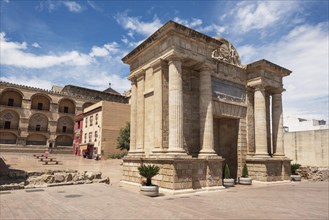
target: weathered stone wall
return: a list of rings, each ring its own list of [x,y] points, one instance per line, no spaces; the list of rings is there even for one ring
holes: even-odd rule
[[[277,159],[273,158],[265,159],[259,158],[261,159],[252,158],[254,159],[247,159],[246,161],[248,168],[249,175],[252,179],[266,182],[277,181],[290,180],[291,169],[290,166],[290,160],[288,159]]]
[[[209,187],[222,186],[222,159],[160,159],[149,159],[129,158],[127,157],[122,160],[124,161],[123,168],[123,180],[128,182],[141,183],[143,178],[139,175],[138,168],[141,164],[152,164],[160,166],[160,173],[156,176],[152,178],[152,183],[157,185],[163,188],[175,190],[190,189],[199,189]]]
[[[295,162],[300,164],[303,166],[329,167],[329,161],[328,157],[329,153],[329,129],[324,129],[322,130],[305,131],[295,132],[288,132],[284,133],[284,144],[286,156],[291,159]]]

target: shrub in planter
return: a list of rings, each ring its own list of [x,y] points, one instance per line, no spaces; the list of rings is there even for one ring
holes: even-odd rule
[[[291,163],[291,174],[292,172],[291,176],[291,180],[294,181],[301,181],[301,176],[296,173],[296,170],[300,168],[301,166],[301,165],[297,163],[293,163],[292,165]]]
[[[160,169],[160,167],[155,165],[141,165],[139,168],[138,166],[139,174],[142,176],[146,178],[145,186],[144,183],[140,188],[141,193],[148,196],[158,196],[159,192],[158,186],[157,185],[153,185],[151,181],[152,181],[152,177],[153,177],[159,173]]]
[[[252,183],[252,179],[249,177],[247,165],[245,163],[242,171],[242,175],[243,176],[239,177],[239,183],[245,185],[251,185]]]
[[[224,170],[224,174],[223,185],[229,187],[234,186],[234,180],[232,177],[231,179],[230,172],[228,164],[226,164]]]

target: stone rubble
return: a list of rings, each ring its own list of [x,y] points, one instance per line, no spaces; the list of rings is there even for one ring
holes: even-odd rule
[[[102,179],[102,173],[98,171],[94,172],[90,171],[79,172],[75,170],[46,170],[43,172],[38,172],[30,171],[28,172],[20,170],[10,170],[7,176],[2,176],[0,179],[0,191],[6,190],[23,189],[29,189],[39,187],[45,187],[61,185],[83,184],[100,183],[104,183],[109,184],[111,180],[107,177]]]
[[[328,181],[329,177],[329,168],[327,167],[312,167],[309,166],[305,167],[300,167],[300,168],[296,170],[296,173],[302,177],[302,179],[306,180],[315,181]]]

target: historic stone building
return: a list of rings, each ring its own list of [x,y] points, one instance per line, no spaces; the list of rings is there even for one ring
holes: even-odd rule
[[[0,82],[0,103],[1,107],[0,112],[0,143],[2,148],[7,146],[24,147],[28,146],[57,147],[61,146],[68,147],[72,147],[75,114],[81,113],[83,109],[101,100],[105,100],[124,103],[128,102],[127,98],[119,94],[110,88],[104,91],[98,91],[70,85],[63,87],[54,86],[52,90],[46,90],[4,82]]]
[[[174,22],[169,21],[136,48],[123,58],[123,62],[130,65],[130,74],[129,79],[132,83],[131,96],[131,128],[130,149],[128,157],[124,158],[123,181],[139,183],[140,179],[137,168],[141,163],[159,165],[161,169],[154,182],[163,188],[176,190],[185,189],[213,189],[222,185],[222,168],[225,162],[229,164],[232,176],[236,178],[241,175],[243,164],[248,165],[250,175],[253,179],[263,181],[274,181],[290,179],[290,160],[284,155],[282,116],[282,97],[283,87],[282,78],[289,75],[291,71],[266,60],[261,60],[245,65],[241,64],[238,53],[231,43],[223,38],[217,37],[213,38]]]

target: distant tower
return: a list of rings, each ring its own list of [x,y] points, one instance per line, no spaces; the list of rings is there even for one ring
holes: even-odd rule
[[[109,88],[111,88],[111,82],[109,82]]]

